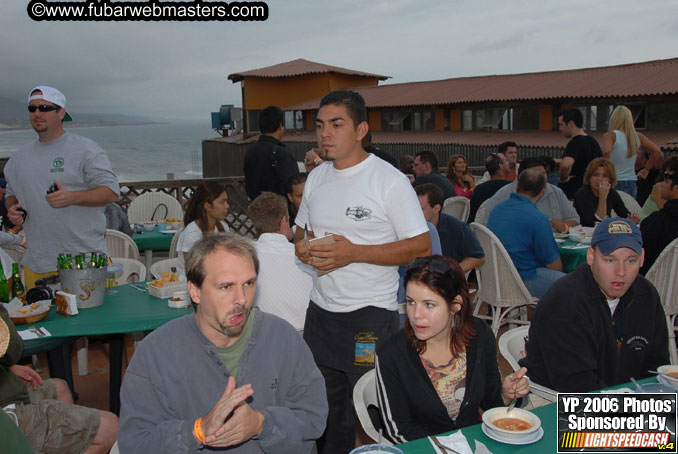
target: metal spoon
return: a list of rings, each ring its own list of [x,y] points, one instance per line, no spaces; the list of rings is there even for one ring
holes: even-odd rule
[[[645,390],[643,386],[633,377],[630,377],[630,381],[636,386],[636,388],[642,392],[646,391]]]

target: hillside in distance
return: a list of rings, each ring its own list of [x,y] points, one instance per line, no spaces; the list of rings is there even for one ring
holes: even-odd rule
[[[162,122],[162,119],[152,119],[146,116],[139,116],[120,114],[86,113],[68,111],[75,120],[68,126],[86,126],[128,124],[144,124]],[[25,103],[18,102],[14,100],[0,97],[0,130],[5,129],[30,129],[29,114]]]

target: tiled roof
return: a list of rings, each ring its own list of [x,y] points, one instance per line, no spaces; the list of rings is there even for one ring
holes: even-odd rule
[[[411,106],[425,106],[465,103],[560,99],[623,97],[678,94],[678,58],[625,65],[510,75],[498,75],[458,78],[434,81],[414,82],[358,88],[354,89],[364,97],[368,108]],[[319,97],[290,107],[285,110],[309,110],[318,108]]]
[[[385,131],[372,131],[373,143],[378,144],[424,144],[437,145],[452,144],[486,146],[499,144],[506,141],[515,141],[519,147],[539,147],[548,148],[553,147],[564,148],[568,141],[558,132],[527,131],[521,132],[503,132],[499,131],[487,132],[452,131],[393,132]],[[678,131],[642,131],[645,135],[663,150],[678,150]],[[306,132],[286,133],[282,140],[286,142],[316,142],[315,132],[307,131]],[[589,132],[594,137],[602,144],[604,132],[600,131]]]
[[[263,77],[267,78],[296,76],[308,74],[331,73],[336,73],[357,76],[376,78],[380,80],[385,80],[391,77],[374,74],[343,68],[314,62],[302,59],[298,59],[292,61],[278,64],[258,69],[237,73],[230,74],[227,78],[235,83],[242,80],[246,77]]]

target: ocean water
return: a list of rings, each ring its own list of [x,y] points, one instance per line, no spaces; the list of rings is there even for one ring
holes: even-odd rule
[[[87,137],[98,143],[108,154],[112,167],[120,182],[149,181],[166,180],[168,173],[174,173],[174,179],[202,178],[202,140],[219,136],[211,127],[208,120],[201,122],[179,122],[175,123],[123,126],[107,126],[72,128],[66,127],[67,131]],[[38,138],[33,129],[19,131],[0,131],[0,157],[10,157],[20,146]]]

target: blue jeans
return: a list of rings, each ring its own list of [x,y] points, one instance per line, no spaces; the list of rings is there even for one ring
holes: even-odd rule
[[[625,192],[630,195],[635,199],[637,196],[637,187],[636,180],[625,180],[617,182],[616,190]]]
[[[537,276],[533,279],[523,281],[528,290],[533,297],[540,298],[542,297],[554,282],[566,275],[563,272],[550,269],[550,268],[541,267],[536,269]]]

